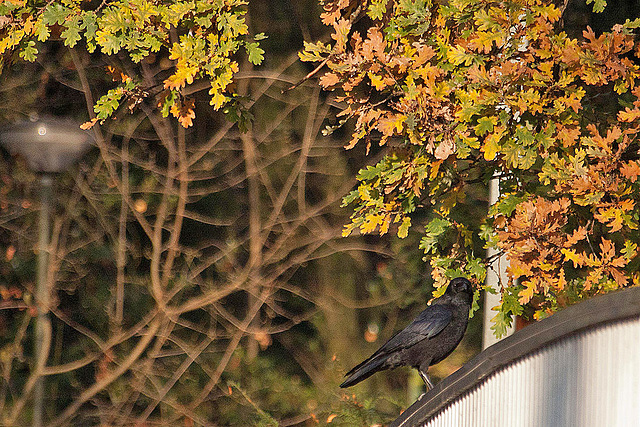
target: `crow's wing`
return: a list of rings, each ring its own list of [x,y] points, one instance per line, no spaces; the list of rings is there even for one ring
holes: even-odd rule
[[[452,312],[451,308],[444,304],[438,304],[430,306],[418,315],[411,324],[388,340],[385,344],[372,355],[345,374],[348,378],[341,384],[341,387],[348,387],[361,381],[367,378],[379,370],[384,369],[384,364],[390,355],[399,350],[410,347],[425,339],[432,338],[442,331],[450,322],[452,317]]]
[[[452,316],[452,309],[446,305],[439,304],[430,306],[419,314],[411,324],[388,340],[375,354],[388,354],[397,350],[410,347],[425,339],[429,339],[435,336],[439,333],[450,323]]]

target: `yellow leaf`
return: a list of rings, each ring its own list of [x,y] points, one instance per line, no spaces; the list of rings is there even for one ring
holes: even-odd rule
[[[540,262],[538,266],[542,271],[546,271],[546,272],[550,271],[555,267],[554,265],[547,262]]]
[[[511,275],[515,278],[531,274],[531,269],[529,265],[519,262],[514,262],[512,261],[510,266],[508,267],[507,268]]]
[[[384,218],[382,215],[369,213],[365,216],[363,224],[360,227],[362,233],[367,234],[373,232],[379,224],[381,224]]]
[[[406,116],[404,115],[398,115],[400,116],[396,116],[396,119],[394,123],[396,128],[396,130],[399,134],[400,133],[403,131],[403,125],[406,119]]]
[[[355,227],[356,226],[352,223],[345,225],[342,231],[342,237],[348,237],[351,233]]]
[[[408,230],[411,225],[411,219],[408,217],[404,217],[404,218],[401,224],[398,229],[397,233],[398,237],[403,238],[407,237],[408,233]]]
[[[495,159],[498,152],[499,152],[500,148],[499,142],[503,135],[505,130],[504,126],[495,126],[492,133],[491,133],[486,137],[484,145],[482,149],[484,152],[484,156],[485,160],[490,161]]]
[[[218,110],[226,102],[227,98],[219,91],[214,91],[210,93],[212,97],[210,101],[210,105],[212,105],[215,110]]]
[[[386,87],[386,79],[376,74],[370,73],[368,73],[368,76],[374,86],[376,90],[380,91]]]
[[[525,304],[529,302],[537,290],[537,284],[535,279],[531,279],[521,283],[526,287],[518,294],[520,298],[518,300],[520,304]]]
[[[495,138],[488,137],[485,142],[483,149],[484,153],[484,159],[488,161],[491,161],[495,159],[500,147],[499,146],[495,140]]]
[[[361,199],[366,202],[371,201],[370,190],[371,189],[370,185],[360,185],[358,188],[358,194]]]
[[[567,262],[568,261],[572,261],[574,265],[574,267],[581,267],[584,263],[583,257],[575,252],[576,251],[568,249],[562,248],[561,252],[564,256]]]
[[[431,171],[429,177],[430,180],[434,180],[436,178],[439,171],[439,168],[443,161],[444,160],[440,160],[433,162],[431,165]]]
[[[457,45],[459,46],[455,46],[447,51],[447,58],[449,62],[457,66],[463,64],[468,66],[472,64],[474,56],[466,52],[464,47]]]
[[[471,40],[470,45],[474,47],[477,51],[486,53],[490,53],[495,41],[496,46],[500,47],[504,44],[503,39],[503,32],[490,32],[478,31],[475,38]]]
[[[594,218],[598,220],[601,224],[606,224],[611,228],[610,232],[614,232],[618,231],[622,228],[623,222],[622,211],[616,207],[610,207],[608,208],[601,208],[594,214]]]

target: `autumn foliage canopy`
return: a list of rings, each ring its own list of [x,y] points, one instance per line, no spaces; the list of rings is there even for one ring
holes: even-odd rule
[[[327,64],[328,70],[319,81],[326,91],[335,91],[344,107],[339,116],[356,124],[347,148],[361,144],[386,146],[386,155],[376,164],[360,171],[358,187],[343,201],[356,207],[345,232],[386,233],[396,225],[399,237],[407,236],[414,211],[421,209],[433,212],[425,226],[421,246],[432,266],[432,275],[439,285],[462,273],[483,282],[487,260],[482,246],[498,248],[509,259],[509,282],[500,284],[502,297],[493,329],[500,336],[513,315],[529,314],[538,319],[578,300],[627,286],[640,285],[638,266],[640,175],[640,41],[637,35],[640,19],[617,25],[601,35],[586,27],[582,34],[568,35],[563,26],[564,5],[545,0],[452,0],[447,2],[370,0],[360,1],[324,1],[323,22],[332,28],[332,43],[308,43],[300,56],[302,60]],[[454,215],[472,185],[494,178],[500,178],[500,197],[477,226],[460,223]],[[595,13],[605,8],[604,0],[593,3]]]
[[[245,18],[247,2],[242,0],[210,1],[205,0],[160,2],[143,0],[104,1],[97,7],[91,7],[81,0],[39,3],[19,1],[5,1],[0,4],[0,62],[0,72],[6,59],[16,52],[23,61],[36,61],[42,43],[51,40],[61,40],[67,48],[83,47],[90,53],[98,51],[107,56],[126,55],[135,66],[142,66],[143,71],[123,70],[111,66],[106,70],[117,84],[95,102],[93,118],[82,127],[88,128],[113,116],[123,106],[133,111],[145,99],[152,97],[165,118],[170,115],[177,119],[183,127],[190,127],[195,117],[194,99],[188,96],[183,89],[192,86],[195,81],[206,79],[209,83],[210,105],[216,110],[222,109],[235,121],[240,121],[241,110],[239,96],[229,89],[235,75],[239,70],[238,53],[244,52],[252,64],[262,63],[264,53],[257,40],[264,39],[263,33],[250,37]],[[155,76],[143,65],[163,56],[166,71],[161,88],[149,83]]]

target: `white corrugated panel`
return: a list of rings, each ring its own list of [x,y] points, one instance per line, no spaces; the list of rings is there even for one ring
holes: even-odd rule
[[[424,427],[640,427],[640,319],[634,319],[600,326],[584,332],[568,336],[522,358],[490,375],[483,381],[456,399],[424,423]]]

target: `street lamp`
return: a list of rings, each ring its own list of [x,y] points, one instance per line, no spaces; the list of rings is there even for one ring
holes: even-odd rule
[[[65,171],[90,147],[91,137],[89,133],[80,129],[78,124],[73,121],[50,117],[17,123],[0,131],[0,143],[12,154],[24,157],[31,169],[39,173],[41,205],[39,215],[39,234],[35,299],[38,310],[36,321],[36,336],[34,351],[36,363],[43,357],[43,345],[45,338],[45,324],[49,322],[47,315],[49,309],[50,291],[47,287],[48,256],[50,237],[50,215],[52,204],[54,174]],[[33,426],[38,427],[42,426],[44,389],[44,382],[42,376],[37,379],[34,389]]]

